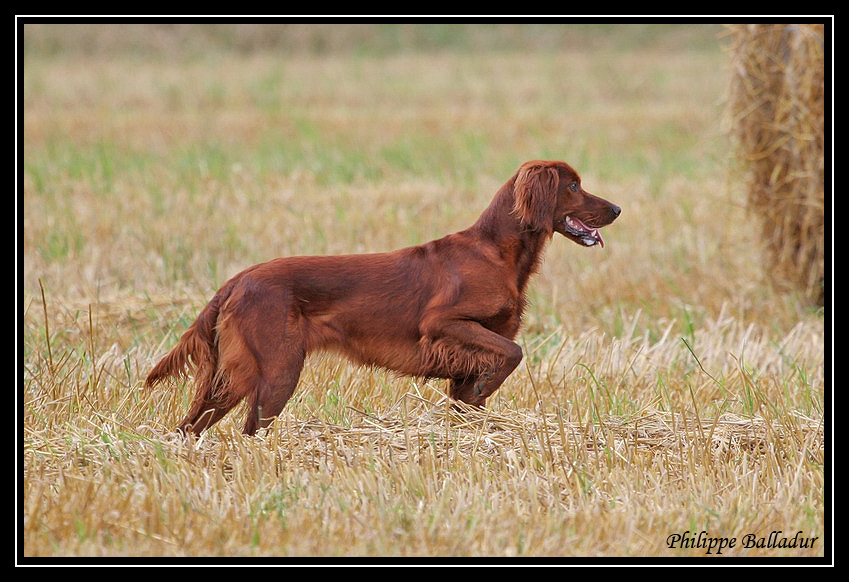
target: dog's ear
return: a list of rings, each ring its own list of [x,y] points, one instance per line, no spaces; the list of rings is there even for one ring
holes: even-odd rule
[[[559,184],[559,173],[557,168],[547,164],[536,162],[529,162],[521,166],[517,174],[514,184],[514,201],[513,214],[517,216],[523,225],[551,234],[553,230],[553,216],[557,203],[557,192]]]

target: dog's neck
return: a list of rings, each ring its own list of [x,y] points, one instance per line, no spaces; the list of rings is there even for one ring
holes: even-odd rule
[[[532,229],[522,224],[513,211],[515,200],[513,189],[515,177],[504,184],[475,224],[469,229],[478,232],[481,240],[492,243],[504,259],[514,265],[517,276],[517,286],[520,293],[524,294],[530,276],[535,273],[541,261],[546,244],[551,238],[551,233]]]

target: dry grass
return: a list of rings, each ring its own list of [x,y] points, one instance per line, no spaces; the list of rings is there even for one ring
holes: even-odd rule
[[[826,444],[823,311],[809,311],[802,297],[773,288],[762,275],[757,229],[751,228],[739,187],[726,178],[725,142],[718,124],[729,70],[713,28],[700,32],[693,49],[674,52],[651,42],[605,50],[465,51],[294,54],[247,50],[178,56],[38,50],[69,39],[54,30],[37,29],[42,41],[27,51],[23,84],[23,340],[21,557],[407,557],[705,557],[705,548],[668,548],[667,536],[686,531],[739,539],[748,534],[818,537],[812,548],[730,548],[727,556],[822,557],[830,540],[824,515]],[[605,232],[606,247],[597,253],[556,238],[535,281],[522,337],[525,360],[483,411],[451,412],[442,385],[355,367],[326,354],[310,357],[295,396],[273,426],[252,439],[238,433],[242,411],[235,411],[199,440],[181,441],[172,432],[192,396],[186,384],[141,390],[142,378],[228,276],[250,264],[283,255],[378,251],[422,242],[468,226],[521,161],[535,157],[567,159],[582,173],[586,188],[623,206],[623,216]]]

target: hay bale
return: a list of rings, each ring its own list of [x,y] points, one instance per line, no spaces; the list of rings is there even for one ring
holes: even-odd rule
[[[766,246],[766,266],[773,282],[782,289],[798,288],[808,300],[824,305],[824,24],[747,24],[730,26],[732,69],[732,77],[726,119],[748,190],[748,203],[753,219],[762,222],[762,236]]]

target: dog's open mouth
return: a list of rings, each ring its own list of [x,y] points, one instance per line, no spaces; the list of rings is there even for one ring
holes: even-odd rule
[[[592,246],[599,243],[604,248],[604,241],[598,229],[590,227],[585,224],[579,219],[567,215],[564,221],[564,227],[567,232],[577,238],[586,246]]]

